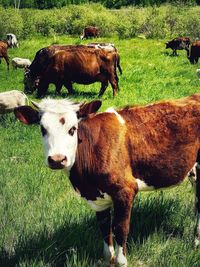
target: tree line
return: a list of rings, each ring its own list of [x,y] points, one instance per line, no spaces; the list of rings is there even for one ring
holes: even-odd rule
[[[120,8],[124,6],[145,6],[160,5],[165,3],[169,3],[179,5],[183,5],[184,4],[189,5],[193,5],[197,4],[200,5],[200,0],[0,0],[0,5],[6,8],[6,7],[25,8],[47,9],[55,8],[59,8],[72,4],[80,4],[89,3],[91,2],[103,4],[105,7],[110,8]]]

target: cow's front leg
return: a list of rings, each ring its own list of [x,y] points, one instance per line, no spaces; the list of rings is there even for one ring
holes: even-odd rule
[[[116,266],[125,267],[127,267],[126,248],[126,243],[129,231],[130,218],[133,199],[135,194],[132,190],[128,189],[126,190],[125,188],[121,190],[115,195],[114,204],[114,211],[113,230],[114,234],[117,245],[116,252]]]
[[[114,261],[114,251],[112,233],[112,224],[111,215],[111,211],[112,210],[108,209],[107,210],[99,212],[96,212],[96,215],[99,226],[104,240],[104,247],[103,251],[104,257],[104,262],[103,266],[109,267],[113,265]]]

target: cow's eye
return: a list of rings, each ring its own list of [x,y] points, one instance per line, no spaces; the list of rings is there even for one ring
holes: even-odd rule
[[[43,136],[47,134],[47,130],[42,126],[41,127],[41,131]]]
[[[74,126],[68,131],[69,135],[73,136],[76,129],[76,127]]]

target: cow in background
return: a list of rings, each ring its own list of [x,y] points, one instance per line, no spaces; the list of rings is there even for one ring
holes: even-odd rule
[[[0,64],[1,62],[1,58],[4,58],[6,62],[7,66],[8,71],[9,69],[9,59],[7,50],[8,48],[8,43],[6,41],[0,40]]]
[[[17,47],[18,49],[19,45],[15,34],[9,33],[6,35],[8,44],[10,48],[12,48]]]
[[[21,68],[25,68],[30,66],[31,65],[31,61],[28,59],[16,57],[14,59],[13,57],[11,62],[14,69]]]
[[[60,93],[63,84],[72,95],[74,92],[72,85],[73,82],[81,84],[90,84],[96,82],[101,82],[101,88],[99,92],[99,96],[102,96],[108,85],[109,81],[113,89],[113,95],[114,97],[118,89],[118,77],[116,71],[116,67],[117,57],[116,53],[102,49],[97,49],[94,47],[89,47],[82,45],[68,45],[66,46],[51,46],[38,51],[30,67],[25,70],[24,83],[24,91],[27,93],[31,93],[35,90],[37,90],[37,96],[42,97],[46,94],[49,84],[51,83],[55,84],[57,93]]]
[[[86,45],[89,47],[95,47],[97,49],[105,49],[107,51],[116,53],[117,59],[117,67],[120,73],[121,74],[122,74],[122,70],[120,64],[120,56],[118,51],[114,44],[110,43],[90,43]]]
[[[190,38],[186,37],[181,37],[179,38],[175,38],[172,40],[167,42],[166,45],[166,49],[171,48],[173,51],[172,55],[177,56],[178,54],[177,55],[177,50],[184,50],[184,48],[187,52],[187,54],[188,54],[190,42]]]
[[[12,91],[1,92],[0,95],[0,114],[3,114],[11,112],[15,109],[14,108],[28,104],[28,99],[26,95],[22,92],[17,90],[10,90]]]
[[[99,32],[100,33],[98,28],[93,26],[87,26],[89,27],[85,27],[83,31],[83,34],[79,37],[83,40],[84,39],[93,38],[94,36],[94,38],[99,36]]]
[[[190,47],[189,52],[188,58],[191,64],[195,64],[199,62],[198,61],[200,56],[200,41],[196,41],[192,43]]]
[[[163,101],[144,106],[126,107],[120,110],[111,108],[104,112],[95,114],[101,105],[101,101],[93,101],[89,103],[81,104],[75,103],[66,99],[57,100],[53,99],[44,99],[38,104],[34,104],[36,109],[26,106],[16,108],[14,112],[17,118],[26,125],[37,124],[41,129],[45,153],[46,164],[52,169],[68,171],[70,180],[74,188],[87,202],[96,213],[104,241],[104,252],[105,266],[114,266],[127,267],[126,245],[129,229],[132,205],[138,192],[168,188],[181,183],[191,170],[195,168],[194,174],[197,178],[193,179],[195,185],[197,217],[195,235],[195,247],[199,246],[200,242],[200,113],[200,93],[188,97],[171,101]],[[113,242],[113,236],[116,242],[116,255]]]

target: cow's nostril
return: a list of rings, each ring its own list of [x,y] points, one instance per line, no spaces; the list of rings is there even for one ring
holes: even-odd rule
[[[61,154],[59,154],[52,156],[48,156],[48,163],[50,168],[56,169],[60,169],[64,168],[67,164],[67,157]]]

